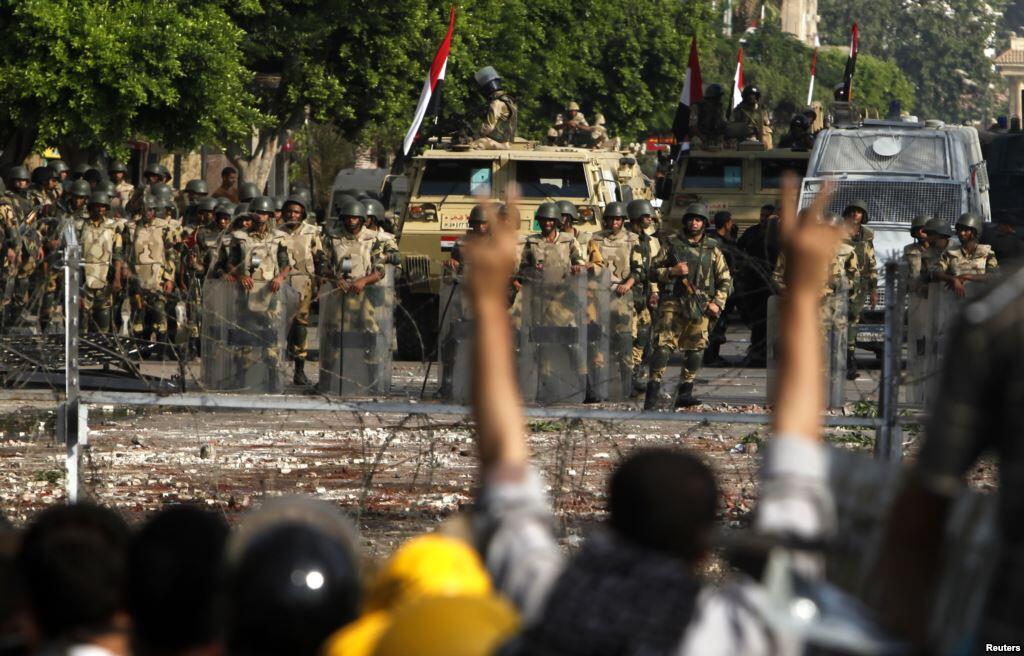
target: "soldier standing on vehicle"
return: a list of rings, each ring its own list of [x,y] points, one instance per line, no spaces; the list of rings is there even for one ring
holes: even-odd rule
[[[730,212],[726,211],[719,211],[714,214],[714,233],[710,236],[718,242],[731,274],[735,269],[737,260],[740,254],[733,233],[735,223]],[[721,317],[713,322],[709,332],[709,343],[704,355],[704,366],[717,366],[727,364],[726,360],[720,356],[720,348],[726,341],[727,318],[736,304],[735,297],[731,293]]]
[[[580,230],[575,226],[584,223],[580,216],[577,206],[569,201],[564,200],[556,202],[560,215],[558,226],[559,231],[567,234],[576,239],[582,253],[586,254],[587,250],[587,245],[594,233]]]
[[[862,121],[863,116],[860,110],[854,103],[850,102],[845,83],[839,83],[834,88],[834,101],[829,105],[828,112],[826,119],[826,127],[837,127],[857,125]]]
[[[557,123],[554,127],[558,134],[556,141],[557,145],[579,145],[582,141],[581,137],[586,132],[589,125],[577,102],[572,101],[568,103],[561,123]]]
[[[649,351],[654,314],[659,302],[659,288],[657,280],[653,276],[653,262],[659,258],[661,251],[661,243],[656,234],[654,223],[654,209],[649,200],[636,199],[627,204],[627,213],[629,220],[628,230],[637,236],[637,251],[640,271],[633,289],[634,313],[633,340],[633,390],[638,394],[646,389]]]
[[[169,355],[170,345],[167,341],[168,324],[166,313],[169,298],[175,287],[173,259],[174,245],[168,224],[156,222],[157,200],[150,195],[143,199],[143,213],[135,228],[126,256],[128,268],[129,290],[133,309],[132,334],[136,339],[151,340],[163,345],[165,357]]]
[[[89,216],[79,229],[78,240],[81,245],[84,280],[80,299],[81,305],[81,325],[84,330],[110,333],[112,325],[112,310],[114,296],[123,290],[123,262],[124,246],[121,235],[114,221],[106,217],[111,203],[108,193],[94,191],[89,198],[88,207]]]
[[[487,100],[487,108],[475,139],[470,143],[473,149],[498,149],[507,147],[515,138],[517,133],[518,111],[516,104],[512,98],[502,87],[502,81],[496,70],[489,65],[477,71],[474,77],[479,91]]]
[[[948,249],[941,255],[931,271],[933,280],[945,282],[950,290],[959,298],[964,298],[966,294],[965,282],[977,281],[985,281],[987,277],[998,269],[998,262],[991,246],[979,243],[978,238],[984,223],[983,218],[968,211],[960,216],[954,228],[960,242],[960,247]]]
[[[870,219],[867,204],[860,200],[856,200],[845,206],[842,216],[851,235],[851,242],[857,255],[858,267],[861,273],[858,285],[853,289],[848,310],[847,375],[847,380],[856,380],[858,376],[858,367],[855,355],[857,332],[866,301],[873,307],[878,304],[878,276],[873,231],[865,225]]]
[[[741,140],[753,140],[761,142],[767,150],[772,148],[772,134],[770,120],[760,106],[761,93],[758,87],[751,85],[746,85],[741,93],[742,100],[732,112],[729,128],[729,136]]]
[[[933,218],[931,214],[919,214],[912,220],[910,232],[914,242],[904,247],[903,254],[903,261],[907,264],[908,274],[908,290],[923,298],[927,296],[928,270],[923,268],[923,257],[928,247],[928,237],[925,231],[927,225]]]
[[[707,206],[692,203],[683,213],[682,232],[667,238],[660,258],[654,264],[654,273],[667,296],[660,304],[660,312],[654,331],[654,348],[651,358],[649,380],[643,409],[656,409],[663,379],[672,352],[679,350],[683,351],[683,367],[675,399],[675,407],[687,407],[701,404],[700,400],[693,396],[694,381],[702,363],[703,353],[708,343],[709,322],[720,317],[732,288],[732,279],[723,254],[716,240],[707,238],[705,230],[709,220]]]
[[[308,330],[311,304],[317,292],[318,283],[316,262],[322,261],[325,253],[319,227],[306,221],[306,206],[302,198],[293,195],[287,199],[282,210],[282,230],[287,235],[283,240],[292,259],[293,265],[288,276],[288,282],[299,294],[298,310],[289,329],[288,338],[289,355],[294,362],[293,384],[306,387],[312,385],[304,370],[307,354]],[[266,213],[268,222],[273,212],[273,200],[263,195],[250,202],[251,210],[257,214]]]
[[[628,216],[627,204],[620,202],[611,202],[605,207],[602,217],[604,229],[594,233],[588,247],[590,264],[609,268],[613,294],[618,298],[627,297],[629,305],[633,305],[633,291],[637,284],[645,276],[642,255],[639,249],[640,239],[635,233],[625,229],[625,223]],[[626,371],[631,379],[633,366],[631,345],[634,328],[632,311],[627,313],[617,310],[620,304],[613,302],[611,306],[610,325],[603,327],[610,335],[612,353],[624,358],[621,362],[610,363],[619,369],[608,374],[617,377],[621,371]],[[604,363],[595,363],[592,358],[591,365],[599,367]]]
[[[690,120],[691,143],[693,147],[708,150],[721,150],[726,132],[726,123],[722,103],[724,91],[720,84],[710,84],[704,92],[703,99],[697,102],[694,107],[695,111],[691,113]]]

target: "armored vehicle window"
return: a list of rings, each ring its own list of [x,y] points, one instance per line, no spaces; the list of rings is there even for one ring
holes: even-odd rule
[[[523,198],[545,198],[549,197],[562,198],[570,197],[585,198],[589,195],[583,163],[577,162],[532,161],[516,161],[516,180]]]
[[[492,187],[492,164],[490,160],[439,160],[437,161],[427,161],[418,192],[420,196],[469,195],[490,194]]]
[[[742,160],[726,158],[708,158],[690,157],[687,162],[682,185],[685,188],[715,188],[738,189],[742,188]]]
[[[818,175],[832,173],[856,173],[909,174],[950,177],[947,153],[947,140],[941,134],[888,133],[868,132],[852,134],[832,134],[825,144],[820,160]]]
[[[761,189],[777,189],[781,187],[781,181],[783,174],[787,171],[792,171],[801,178],[805,177],[807,169],[808,163],[807,159],[763,159],[761,162]]]

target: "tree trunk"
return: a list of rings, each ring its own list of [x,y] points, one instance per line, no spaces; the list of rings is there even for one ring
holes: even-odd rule
[[[0,154],[0,173],[6,173],[7,169],[14,166],[22,165],[26,157],[31,153],[36,141],[38,133],[37,129],[33,127],[16,128],[0,136],[0,146],[2,150]]]
[[[274,160],[281,147],[290,134],[290,129],[283,127],[254,130],[253,135],[247,148],[237,144],[229,145],[226,151],[227,156],[232,163],[239,171],[239,182],[254,182],[261,190],[265,189]]]

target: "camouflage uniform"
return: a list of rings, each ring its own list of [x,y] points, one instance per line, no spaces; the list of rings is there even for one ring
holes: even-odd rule
[[[532,234],[526,237],[519,266],[519,279],[523,281],[559,281],[574,275],[571,271],[571,266],[585,266],[587,261],[576,239],[567,233],[559,232],[556,227],[552,234],[554,239],[549,240],[541,233]],[[542,325],[564,327],[573,326],[576,316],[572,308],[586,299],[569,298],[565,290],[553,290],[551,295],[541,301],[534,299],[540,307],[531,308],[534,319]],[[571,359],[576,372],[582,375],[586,373],[585,355],[579,352],[577,345],[569,345]],[[541,362],[541,375],[546,377],[552,375],[550,363]],[[517,301],[522,299],[521,294]]]
[[[287,234],[268,227],[261,233],[254,229],[250,231],[238,230],[232,233],[227,251],[227,265],[234,274],[240,278],[248,276],[253,280],[253,289],[244,290],[242,316],[258,324],[253,326],[244,325],[235,327],[261,332],[271,329],[276,330],[281,321],[281,314],[286,311],[279,292],[273,292],[270,287],[272,280],[290,265],[290,257],[285,242]],[[278,350],[277,341],[259,346],[246,345],[238,348],[238,353],[243,361],[242,366],[246,370],[260,362],[270,370],[280,365],[281,354]]]
[[[998,269],[998,263],[995,254],[990,245],[984,244],[977,244],[973,253],[968,253],[963,245],[956,248],[950,248],[943,252],[931,270],[931,273],[946,273],[954,276],[967,275],[981,275],[993,273]]]
[[[289,331],[288,340],[289,355],[292,359],[305,361],[307,354],[307,344],[310,309],[316,290],[317,275],[315,263],[323,257],[324,249],[319,228],[313,224],[303,221],[295,225],[294,229],[290,230],[285,225],[283,231],[286,236],[282,239],[292,259],[292,267],[286,280],[299,294],[298,310]]]
[[[84,221],[79,229],[78,239],[81,246],[84,277],[84,283],[80,299],[82,312],[81,324],[84,329],[106,333],[111,331],[111,310],[113,306],[113,286],[111,282],[112,274],[119,268],[123,258],[123,244],[122,235],[114,221],[106,218],[102,219],[91,217]]]
[[[489,96],[486,114],[475,139],[471,143],[472,149],[499,149],[504,148],[515,139],[517,133],[518,111],[516,104],[511,97],[503,91],[497,91]]]
[[[652,265],[656,278],[666,292],[660,305],[660,312],[654,331],[654,349],[650,364],[650,382],[661,382],[672,352],[682,349],[684,358],[680,383],[692,385],[701,366],[703,353],[708,343],[709,319],[704,312],[708,302],[714,302],[723,312],[732,289],[732,278],[723,254],[716,241],[703,235],[692,241],[683,233],[668,237],[661,255]],[[686,262],[690,270],[686,277],[696,294],[688,292],[681,278],[672,278],[668,271],[678,262]]]
[[[730,130],[732,134],[745,134],[744,138],[754,139],[761,142],[767,150],[772,147],[772,133],[769,120],[764,112],[759,108],[755,108],[745,101],[739,104],[732,112]]]
[[[343,279],[354,281],[375,273],[384,278],[390,245],[379,239],[374,231],[364,228],[353,234],[340,226],[329,237],[325,246],[325,276],[336,284]],[[340,302],[333,306],[341,313],[340,317],[321,317],[321,330],[328,325],[336,326],[341,332],[376,333],[379,329],[376,311],[377,307],[366,294],[344,293],[336,289]],[[365,363],[375,365],[382,361],[384,355],[368,348],[365,352]],[[343,264],[346,260],[350,268],[347,274],[343,272]]]
[[[823,328],[827,332],[831,327],[845,325],[848,320],[848,313],[840,317],[836,312],[836,304],[832,302],[834,295],[842,289],[846,289],[847,297],[847,303],[852,303],[855,290],[860,286],[861,272],[856,252],[849,240],[845,240],[839,246],[831,263],[829,277],[821,293],[821,300],[820,316]],[[786,262],[784,254],[780,254],[773,275],[773,279],[782,294],[785,288],[784,281]]]
[[[859,325],[865,304],[873,290],[877,289],[878,279],[876,255],[873,241],[874,235],[873,231],[865,226],[861,226],[859,231],[850,240],[857,257],[857,263],[860,273],[858,284],[852,288],[848,313],[847,343],[848,357],[852,357],[856,347],[856,339]]]
[[[175,277],[173,262],[174,241],[167,223],[144,219],[135,228],[126,257],[132,274],[130,289],[133,311],[131,331],[136,338],[149,340],[154,333],[156,342],[166,342],[168,329],[166,311],[168,302],[167,283],[173,284]]]
[[[638,236],[623,227],[617,233],[609,229],[605,229],[592,234],[588,247],[590,263],[610,268],[612,285],[617,285],[633,279],[635,288],[644,278],[644,266],[642,255],[638,249],[640,241]],[[630,378],[633,367],[633,354],[630,347],[635,326],[633,307],[621,308],[622,304],[627,303],[632,307],[632,288],[625,298],[620,299],[613,289],[610,316],[610,325],[603,327],[610,335],[610,350],[612,354],[620,354],[623,361],[616,363],[619,368],[628,372],[626,379]],[[594,357],[590,357],[591,365],[599,369],[605,365]]]
[[[930,271],[930,267],[924,267],[924,257],[928,247],[923,244],[916,242],[904,247],[902,258],[907,265],[908,275],[908,291],[922,298],[927,298],[927,294]]]
[[[4,255],[3,265],[5,270],[3,297],[4,322],[7,327],[14,325],[22,318],[29,306],[38,281],[37,268],[40,274],[44,271],[42,256],[44,243],[39,228],[38,214],[33,213],[26,216],[12,203],[6,203],[0,211],[4,216],[6,250],[14,251],[15,260],[12,264]]]
[[[637,233],[630,224],[627,229],[637,236],[637,256],[640,267],[637,282],[633,289],[634,310],[633,335],[633,357],[634,377],[638,380],[642,379],[646,369],[645,353],[650,342],[654,313],[648,303],[650,296],[659,294],[659,285],[654,275],[653,264],[661,255],[661,242],[653,231]]]

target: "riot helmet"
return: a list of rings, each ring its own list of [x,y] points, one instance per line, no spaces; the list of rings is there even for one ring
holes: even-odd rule
[[[806,132],[809,131],[811,124],[810,119],[805,114],[799,113],[793,115],[790,122],[790,130],[794,130]]]
[[[611,218],[621,218],[624,222],[629,213],[625,203],[617,201],[607,203],[602,215],[602,221],[606,226]]]
[[[167,183],[159,182],[150,186],[150,193],[154,196],[161,199],[171,200],[173,197],[173,190]]]
[[[126,165],[122,162],[118,160],[111,160],[107,167],[108,174],[118,173],[118,172],[126,174],[128,173],[128,169]]]
[[[581,222],[579,212],[577,206],[571,202],[566,200],[562,200],[557,202],[560,215],[560,223],[564,218],[565,216],[569,216],[569,222],[574,224]]]
[[[241,202],[247,202],[261,195],[259,186],[252,182],[244,182],[239,185],[238,190],[239,198]]]
[[[78,179],[84,176],[86,172],[92,168],[88,164],[82,163],[74,166],[71,173],[71,177],[77,180]]]
[[[80,179],[72,182],[68,192],[71,197],[83,197],[88,198],[92,192],[91,185],[85,180]]]
[[[386,210],[381,202],[372,198],[366,198],[365,200],[361,201],[365,207],[366,213],[368,218],[371,219],[378,225],[384,220]]]
[[[60,159],[49,160],[47,165],[54,171],[55,177],[62,180],[65,174],[69,174],[70,170],[66,162]]]
[[[480,92],[485,98],[496,92],[502,90],[502,81],[496,70],[491,66],[485,66],[475,73],[474,78]]]
[[[265,196],[258,196],[249,202],[249,211],[255,213],[273,214],[275,212],[273,200],[269,197]]]
[[[185,188],[185,192],[197,195],[205,195],[209,193],[208,186],[205,180],[199,179],[193,179],[188,181]]]
[[[869,222],[870,215],[868,210],[868,206],[866,202],[860,199],[849,202],[844,208],[842,215],[845,218],[849,218],[853,210],[860,210],[863,214],[861,221],[862,225]]]
[[[559,223],[561,219],[561,211],[556,202],[545,202],[540,204],[535,213],[535,218],[538,222],[549,219]]]
[[[746,101],[748,98],[752,98],[757,101],[759,101],[761,97],[761,93],[758,87],[752,84],[747,84],[743,89],[741,93],[741,98]]]
[[[919,229],[923,229],[933,217],[930,213],[922,213],[915,216],[911,223],[910,229],[911,233],[916,233]]]
[[[144,168],[144,175],[148,178],[151,176],[158,178],[158,183],[163,178],[161,169],[164,168],[157,162],[152,162]],[[78,167],[76,167],[76,174],[78,171]]]
[[[974,230],[975,235],[976,237],[981,234],[984,223],[984,219],[973,212],[967,212],[962,214],[961,214],[956,223],[956,229],[958,230],[962,227]]]
[[[838,83],[833,89],[834,100],[838,102],[844,102],[848,101],[848,96],[845,83]]]
[[[627,208],[628,217],[630,221],[635,221],[646,215],[653,217],[655,212],[653,206],[649,200],[643,199],[634,199],[628,203]]]
[[[483,205],[477,204],[471,209],[468,219],[468,224],[478,224],[487,222],[487,218],[485,209]]]
[[[109,194],[102,191],[94,191],[90,196],[88,204],[90,206],[103,206],[109,208],[111,203]]]
[[[682,227],[685,234],[690,237],[695,237],[703,233],[706,229],[710,220],[710,216],[707,206],[701,203],[691,203],[684,211],[682,219]],[[695,217],[700,219],[702,224],[699,228],[691,228],[690,223],[690,217]]]
[[[109,180],[104,179],[97,182],[95,189],[97,191],[102,191],[107,193],[112,196],[116,191],[116,185]]]
[[[197,212],[214,212],[218,206],[218,199],[207,196],[197,199],[195,206]]]
[[[40,166],[33,169],[31,176],[31,182],[38,187],[43,187],[56,177],[55,172],[49,166]]]
[[[6,178],[9,185],[10,184],[15,181],[21,180],[25,180],[27,181],[31,179],[28,170],[25,166],[15,166],[9,170]]]
[[[926,234],[931,233],[943,237],[948,238],[952,237],[952,232],[947,221],[939,217],[933,217],[924,227]]]

